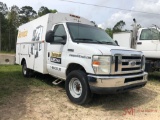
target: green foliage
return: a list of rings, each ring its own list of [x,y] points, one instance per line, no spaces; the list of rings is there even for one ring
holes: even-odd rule
[[[54,9],[53,10],[49,9],[46,7],[42,6],[39,10],[37,16],[37,12],[30,6],[24,6],[21,8],[15,5],[11,6],[11,7],[9,10],[6,4],[2,2],[0,2],[0,51],[7,51],[7,52],[11,51],[15,51],[17,38],[18,30],[17,30],[19,26],[28,22],[36,18],[44,15],[48,13],[55,13],[58,11]]]
[[[38,16],[42,16],[49,13],[50,12],[48,8],[43,6],[38,10]]]
[[[21,8],[20,13],[22,15],[29,18],[34,17],[38,14],[35,12],[37,11],[33,10],[33,8],[29,6],[25,6]]]
[[[116,24],[113,28],[113,32],[121,32],[123,27],[125,26],[125,22],[122,20],[116,23]]]
[[[0,13],[4,15],[6,15],[8,10],[7,5],[5,3],[1,2],[0,3]]]
[[[106,30],[106,33],[108,33],[112,39],[113,37],[113,33],[120,32],[124,31],[122,30],[125,25],[125,22],[122,20],[118,22],[114,25],[113,29],[111,28],[106,28],[105,32]],[[127,31],[126,29],[125,31]]]
[[[47,7],[43,6],[38,10],[38,16],[42,16],[49,13],[56,13],[58,11],[54,9],[55,10],[48,9]]]
[[[50,10],[50,13],[56,13],[58,11],[54,9],[55,10]]]
[[[15,51],[0,51],[0,54],[15,54]]]
[[[0,52],[2,49],[2,30],[1,32],[2,28],[1,30],[3,24],[2,23],[2,19],[3,21],[4,15],[8,14],[7,13],[7,9],[8,11],[7,5],[2,2],[0,2]]]
[[[0,24],[1,31],[0,29],[1,34],[0,38],[1,36],[1,41],[2,47],[1,45],[1,50],[7,50],[4,48],[7,48],[8,43],[7,45],[8,40],[7,42],[8,38],[8,33],[7,35],[8,31],[8,21],[3,14],[2,16],[1,14],[1,19],[0,17],[1,21],[0,19],[1,24],[0,22],[1,26]]]
[[[108,28],[105,30],[108,35],[112,38],[113,38],[113,30],[110,28]]]
[[[20,26],[19,19],[19,14],[20,10],[19,7],[14,5],[14,7],[13,5],[8,13],[8,18],[10,25],[16,27],[14,28],[18,28],[19,24]]]
[[[35,17],[36,19],[37,14],[35,10],[33,10],[33,8],[29,6],[25,6],[21,8],[20,11],[19,17],[20,21],[20,24],[23,24],[29,22],[29,21],[34,19]]]

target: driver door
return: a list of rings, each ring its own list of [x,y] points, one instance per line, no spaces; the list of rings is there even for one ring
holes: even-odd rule
[[[48,56],[47,61],[47,68],[49,73],[54,76],[62,78],[65,78],[65,70],[64,63],[65,65],[65,60],[66,56],[65,58],[66,53],[65,53],[67,49],[67,36],[65,26],[65,24],[56,24],[53,28],[53,34],[54,38],[53,42],[49,43],[47,43],[47,55],[48,53],[47,58]],[[61,44],[63,43],[60,41],[65,41],[65,43]]]
[[[156,32],[157,32],[156,29],[142,29],[139,35],[139,38],[137,42],[137,50],[147,52],[152,52],[157,50],[157,47],[159,43],[158,36]]]

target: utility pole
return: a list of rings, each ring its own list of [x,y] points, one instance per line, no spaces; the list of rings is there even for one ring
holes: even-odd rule
[[[11,37],[10,30],[10,26],[8,30],[9,31],[8,34],[9,32],[9,36],[8,47],[8,51],[12,50],[11,49]]]

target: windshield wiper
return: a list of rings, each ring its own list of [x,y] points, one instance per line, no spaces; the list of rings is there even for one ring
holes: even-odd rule
[[[94,41],[92,39],[82,38],[76,38],[73,40],[84,41]]]
[[[73,39],[77,41],[75,42],[82,41],[84,42],[91,41],[95,43],[105,44],[112,45],[116,45],[112,42],[100,41],[87,38],[77,38]]]
[[[112,42],[102,42],[107,44],[110,45],[116,45]]]
[[[83,42],[91,41],[96,42],[102,44],[104,43],[102,42],[100,42],[100,41],[87,38],[76,38],[74,40],[78,41],[76,40],[81,41],[85,41]]]

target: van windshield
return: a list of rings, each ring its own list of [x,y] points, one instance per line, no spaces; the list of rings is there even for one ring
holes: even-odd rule
[[[67,23],[67,26],[69,30],[71,37],[73,41],[73,42],[84,43],[88,43],[103,44],[113,45],[117,45],[112,39],[105,31],[93,26],[77,23]]]

